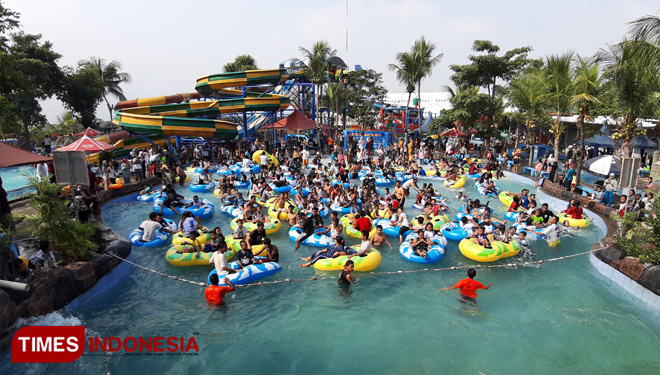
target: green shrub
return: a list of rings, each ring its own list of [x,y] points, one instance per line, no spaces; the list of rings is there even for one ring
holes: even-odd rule
[[[66,262],[72,262],[90,259],[98,247],[91,239],[97,228],[96,223],[83,223],[72,220],[69,214],[70,210],[67,206],[68,200],[63,200],[58,198],[61,187],[57,185],[30,179],[30,186],[36,189],[35,195],[29,204],[37,213],[28,217],[28,221],[33,236],[53,241],[53,247],[61,253],[62,260]]]

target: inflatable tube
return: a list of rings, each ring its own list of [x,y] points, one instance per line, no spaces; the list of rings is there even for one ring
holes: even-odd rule
[[[485,187],[480,184],[479,181],[476,181],[475,183],[475,187],[478,192],[483,195],[487,196],[491,196],[493,197],[497,195],[494,193],[486,193]],[[497,187],[495,184],[495,189],[497,189]]]
[[[149,194],[138,195],[136,199],[136,200],[146,202],[150,202],[154,201],[154,199],[160,196],[161,192],[159,191],[155,192],[153,192]]]
[[[559,219],[558,224],[563,225],[565,221],[568,221],[569,225],[569,226],[574,227],[587,228],[590,224],[590,218],[588,217],[584,214],[582,215],[582,219],[574,219],[569,216],[565,213],[562,212],[557,215]]]
[[[185,236],[183,232],[178,232],[173,235],[172,244],[175,245],[180,245],[185,242],[189,242],[190,240],[189,238]],[[210,234],[208,233],[200,233],[200,234],[197,239],[199,243],[203,245],[211,241]]]
[[[463,213],[457,213],[455,216],[455,220],[460,222],[463,216],[467,218],[471,221],[474,217],[475,216]]]
[[[445,253],[444,247],[438,239],[440,236],[435,236],[432,240],[433,244],[427,251],[427,256],[423,257],[417,254],[410,243],[411,240],[419,236],[416,234],[411,234],[406,237],[404,242],[400,245],[399,252],[402,257],[407,260],[415,263],[426,264],[434,263],[442,259]]]
[[[354,261],[354,271],[370,271],[376,268],[381,263],[382,257],[379,251],[373,250],[364,257],[354,256],[350,259]],[[324,271],[334,271],[343,270],[345,262],[348,260],[348,256],[339,256],[339,257],[327,259],[322,259],[314,263],[314,268]],[[359,245],[355,245],[352,247],[359,251]]]
[[[523,232],[527,233],[527,239],[532,240],[536,240],[541,238],[545,238],[545,235],[543,233],[544,228],[524,228],[518,223],[513,225],[516,229],[517,234],[518,233]]]
[[[351,223],[351,219],[355,216],[352,214],[347,214],[341,217],[340,221],[344,227],[344,229],[347,235],[356,238],[361,238],[361,234]],[[370,238],[376,231],[376,227],[372,222],[372,227],[369,233]]]
[[[203,204],[202,206],[198,207],[190,206],[192,207],[182,209],[182,212],[186,212],[186,211],[190,212],[196,217],[198,216],[202,218],[206,218],[212,216],[214,211],[214,207],[211,203],[207,201],[208,203]]]
[[[271,275],[280,271],[282,268],[281,264],[276,262],[266,262],[261,264],[248,266],[235,273],[222,276],[219,280],[219,285],[227,286],[224,282],[224,277],[227,277],[233,285],[246,285]],[[213,274],[217,274],[217,270],[213,269],[209,274],[207,278],[207,282],[210,286],[210,276]],[[238,265],[232,266],[234,262],[229,263],[229,267],[233,269],[240,268]]]
[[[246,188],[248,187],[250,183],[246,181],[247,182],[234,181],[234,186],[237,188],[241,189]]]
[[[473,234],[472,229],[464,229],[460,227],[460,224],[452,222],[446,224],[441,228],[441,232],[443,236],[449,240],[456,242],[460,242],[468,236]]]
[[[277,232],[281,227],[281,221],[277,219],[268,222],[264,222],[264,228],[267,234],[271,234]],[[257,223],[253,222],[244,222],[244,226],[247,230],[252,231],[257,228]],[[237,222],[240,218],[236,218],[231,221],[230,226],[232,230],[235,230],[238,225]]]
[[[419,210],[424,210],[424,206],[420,205],[416,203],[413,203],[412,206],[412,208]]]
[[[134,229],[129,235],[129,242],[133,245],[139,247],[155,247],[160,246],[167,242],[169,238],[169,233],[159,230],[157,231],[153,240],[149,242],[144,242],[140,241],[144,233],[143,229]]]
[[[257,150],[252,156],[252,160],[259,165],[260,165],[260,157],[262,153],[265,153],[268,157],[268,167],[270,168],[279,166],[279,160],[267,152],[262,150]]]
[[[193,170],[196,173],[204,175],[204,168],[200,167],[198,167]],[[218,169],[212,167],[208,169],[210,173],[217,173]],[[191,169],[192,168],[187,168],[187,171],[190,171]]]
[[[166,254],[166,258],[169,263],[175,266],[208,266],[210,258],[213,253],[200,252],[200,257],[196,258],[196,252],[178,254],[177,251],[181,251],[192,247],[189,245],[174,245],[169,248]]]
[[[240,239],[236,239],[231,235],[225,237],[225,241],[230,249],[235,253],[241,250],[240,244],[241,240]],[[252,247],[253,255],[258,256],[267,256],[267,252],[264,245],[254,245]],[[228,256],[227,259],[231,259]]]
[[[190,181],[190,176],[188,175],[186,175],[186,180],[185,178],[184,183]],[[176,183],[179,183],[180,179],[180,178],[178,175],[175,179]]]
[[[392,225],[392,224],[391,220],[387,219],[377,219],[373,221],[373,223],[374,227],[380,224],[383,228],[383,232],[388,236],[393,237],[398,237],[399,235],[400,227],[398,226]],[[406,235],[412,232],[410,229],[409,231],[405,232],[404,235]]]
[[[336,212],[343,214],[350,214],[351,210],[352,207],[344,207],[333,204],[333,205],[330,206],[330,210]]]
[[[506,212],[504,215],[505,219],[510,221],[514,221],[515,222],[520,215],[520,212]]]
[[[210,192],[214,190],[216,186],[215,183],[211,182],[210,183],[203,185],[195,184],[191,184],[188,189],[192,192]]]
[[[199,216],[205,218],[211,216],[213,213],[214,206],[211,202],[205,199],[199,200],[203,203],[200,207],[196,207],[192,206],[187,208],[179,207],[181,213],[187,211],[192,212],[194,216]],[[167,207],[162,207],[164,199],[160,198],[154,199],[153,212],[160,213],[162,212],[164,216],[170,216],[180,214]],[[181,201],[187,204],[187,203],[191,201],[185,200]]]
[[[492,235],[487,236],[491,241],[491,250],[478,245],[473,238],[466,238],[459,243],[459,250],[464,256],[472,260],[480,262],[492,262],[503,258],[515,256],[519,253],[520,248],[516,241],[512,241],[508,244],[501,242],[492,240]]]
[[[280,187],[276,187],[273,183],[270,183],[269,185],[274,192],[279,194],[280,193],[286,192],[287,193],[291,191],[292,189],[293,188],[289,185],[288,184]]]
[[[242,217],[243,216],[243,212],[241,208],[233,205],[226,205],[219,208],[220,212],[224,213],[236,218],[238,217]]]
[[[465,175],[461,175],[455,182],[447,181],[445,181],[445,186],[452,189],[456,189],[460,188],[464,186],[467,180],[466,176]]]
[[[438,215],[433,217],[427,221],[428,220],[425,220],[425,224],[429,222],[431,222],[433,225],[434,230],[439,231],[442,227],[442,226],[450,221],[449,217],[448,216],[443,214],[444,215]],[[411,226],[415,226],[419,225],[419,221],[418,219],[423,217],[424,216],[420,215],[410,220]]]
[[[513,196],[508,195],[507,192],[501,191],[498,196],[501,203],[505,205],[508,209],[510,207],[513,202]]]
[[[304,245],[318,247],[327,248],[333,246],[335,242],[334,239],[327,235],[321,235],[317,233],[321,231],[325,231],[324,227],[316,230],[314,234],[306,239],[300,244]],[[295,242],[303,233],[302,229],[294,226],[290,228],[289,232],[289,236],[291,240]]]
[[[378,186],[389,186],[392,182],[392,180],[385,178],[380,177],[375,179],[375,185]]]

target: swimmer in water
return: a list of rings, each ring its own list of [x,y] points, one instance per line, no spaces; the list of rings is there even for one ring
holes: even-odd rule
[[[481,289],[488,289],[494,284],[490,283],[485,287],[481,282],[473,279],[476,275],[476,271],[473,269],[468,269],[467,274],[468,278],[461,280],[453,286],[441,288],[438,289],[440,290],[459,289],[461,297],[461,303],[465,303],[476,304],[478,295],[477,296],[476,290]]]
[[[376,232],[369,238],[370,241],[373,246],[380,246],[384,243],[388,243],[387,244],[391,250],[392,246],[384,234],[382,225],[378,225],[377,228]]]

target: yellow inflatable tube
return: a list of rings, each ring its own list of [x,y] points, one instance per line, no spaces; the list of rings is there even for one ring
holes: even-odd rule
[[[252,159],[255,163],[260,164],[260,158],[261,154],[265,153],[268,156],[269,160],[269,166],[275,167],[279,166],[279,160],[267,152],[262,150],[258,150],[252,155]]]
[[[467,238],[462,240],[459,244],[459,250],[464,256],[472,260],[480,262],[492,262],[503,258],[515,256],[519,253],[520,249],[519,245],[514,241],[512,241],[508,244],[501,242],[492,240],[492,236],[487,236],[491,241],[492,249],[487,249],[477,244],[473,238]]]
[[[237,238],[236,240],[232,235],[225,237],[225,241],[230,249],[233,250],[231,256],[233,257],[235,253],[241,250],[240,244],[241,240]],[[267,256],[267,252],[265,249],[264,245],[256,245],[252,247],[253,255],[258,256]],[[227,259],[230,259],[229,255],[227,255]]]
[[[465,184],[467,179],[466,176],[462,175],[461,177],[452,184],[446,184],[448,188],[457,189],[463,187]]]
[[[183,232],[178,232],[173,235],[172,245],[180,245],[185,242],[191,242],[190,238],[185,237]],[[208,233],[199,233],[201,234],[197,237],[197,241],[202,245],[207,243],[210,242],[210,234]]]
[[[562,212],[557,215],[559,219],[559,222],[562,226],[565,221],[568,221],[570,226],[573,227],[587,228],[590,224],[590,218],[583,214],[581,219],[574,219],[569,216],[565,213]]]
[[[351,258],[354,262],[354,271],[370,271],[378,267],[381,262],[382,257],[379,251],[373,250],[364,257],[352,256]],[[314,263],[314,267],[319,270],[328,271],[332,271],[343,270],[345,264],[349,256],[341,256],[336,258],[326,259],[322,259]],[[359,250],[359,245],[352,246],[358,250]]]
[[[281,227],[281,221],[277,219],[268,222],[264,222],[264,228],[267,234],[271,234],[277,232]],[[249,231],[255,230],[257,227],[257,223],[253,222],[245,222],[244,225]],[[238,225],[237,222],[240,218],[234,218],[230,224],[231,230],[235,230]]]
[[[507,208],[510,207],[513,202],[513,196],[508,195],[507,192],[503,191],[499,193],[499,200],[500,200],[502,204],[504,204]]]
[[[347,235],[351,237],[357,238],[361,238],[361,233],[351,224],[351,220],[354,218],[354,214],[345,214],[340,220],[341,224],[342,224]],[[372,224],[372,228],[369,233],[370,238],[376,231],[376,226]]]
[[[441,230],[441,227],[445,224],[449,222],[450,220],[448,216],[443,214],[444,215],[438,215],[433,217],[427,221],[428,220],[425,220],[425,224],[429,222],[433,223],[433,229],[437,231]],[[411,220],[411,226],[415,226],[419,225],[419,218],[423,218],[423,215],[419,215]]]
[[[197,252],[195,251],[189,253],[183,252],[185,250],[193,249],[191,245],[174,245],[167,250],[166,257],[167,261],[171,264],[175,266],[186,266],[209,265],[210,256],[214,253],[200,252],[200,257],[196,259]],[[182,251],[179,255],[177,251]]]

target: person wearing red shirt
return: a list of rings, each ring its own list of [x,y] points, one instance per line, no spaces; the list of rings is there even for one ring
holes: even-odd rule
[[[372,224],[370,219],[364,215],[363,211],[362,213],[356,215],[357,219],[356,218],[355,228],[360,232],[365,231],[370,232],[372,227]]]
[[[583,210],[580,206],[580,201],[575,201],[574,200],[572,206],[568,209],[563,212],[572,216],[571,217],[571,218],[576,219],[582,219],[583,211]]]
[[[212,274],[209,279],[212,285],[206,288],[204,293],[206,299],[209,304],[218,305],[222,304],[224,298],[226,294],[234,291],[235,289],[233,285],[227,277],[224,278],[224,282],[229,286],[219,286],[219,279],[217,274]]]
[[[521,199],[517,196],[513,196],[512,200],[512,204],[510,206],[508,210],[508,212],[517,212],[520,206],[519,200]]]
[[[468,269],[467,274],[468,278],[460,280],[458,283],[453,286],[438,289],[440,290],[459,289],[462,298],[461,303],[471,303],[476,304],[476,300],[477,296],[476,290],[481,289],[489,289],[493,284],[491,283],[485,286],[480,282],[473,279],[476,275],[476,271],[473,269]]]

